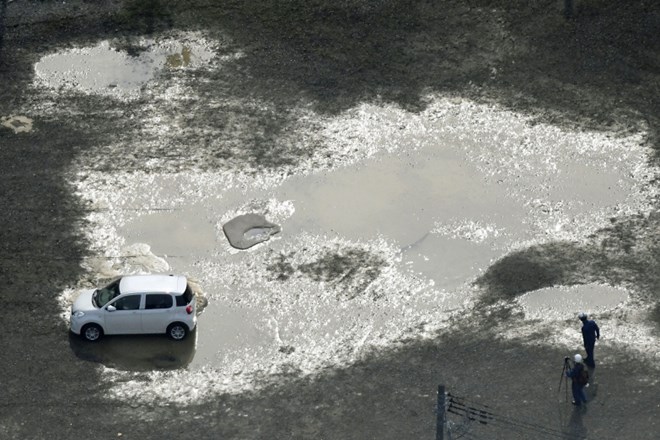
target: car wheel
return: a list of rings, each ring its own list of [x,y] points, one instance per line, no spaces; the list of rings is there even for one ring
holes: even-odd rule
[[[93,324],[86,324],[82,329],[81,334],[86,341],[94,342],[100,339],[103,335],[103,331],[99,325]]]
[[[188,327],[184,324],[176,322],[170,325],[167,330],[167,333],[170,338],[174,340],[183,340],[186,336],[188,332]]]

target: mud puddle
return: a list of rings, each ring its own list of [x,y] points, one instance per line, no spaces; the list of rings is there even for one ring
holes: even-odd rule
[[[587,284],[571,286],[560,286],[541,289],[527,293],[516,299],[523,308],[528,319],[572,319],[576,317],[578,312],[583,311],[589,314],[612,310],[628,299],[628,292],[624,289],[598,284]]]
[[[403,155],[379,155],[366,165],[339,170],[317,177],[292,179],[283,184],[278,193],[296,201],[296,214],[291,220],[291,228],[333,235],[355,240],[385,237],[400,249],[402,260],[418,273],[434,281],[437,287],[453,290],[477,275],[491,260],[500,254],[489,242],[472,240],[450,235],[452,228],[445,234],[439,232],[438,225],[470,220],[497,224],[501,230],[522,232],[526,209],[520,201],[509,197],[506,186],[492,185],[475,166],[466,160],[463,152],[450,146],[437,145],[428,147]]]
[[[13,131],[14,134],[23,133],[28,133],[32,130],[34,121],[26,116],[18,115],[12,115],[4,117],[0,117],[0,126],[7,128]]]
[[[176,268],[183,273],[189,273],[195,261],[208,258],[216,247],[217,235],[215,224],[216,220],[202,205],[192,205],[186,207],[157,211],[138,217],[120,232],[128,243],[149,243],[152,252],[175,263]]]
[[[475,167],[466,164],[459,150],[448,148],[428,148],[405,156],[383,155],[368,163],[322,174],[295,178],[272,190],[249,192],[242,197],[247,200],[266,196],[282,204],[291,203],[296,210],[280,220],[284,231],[270,243],[256,246],[253,251],[241,252],[229,248],[222,231],[222,218],[229,219],[242,195],[225,193],[225,197],[207,199],[204,204],[180,205],[172,210],[143,214],[122,226],[117,233],[127,242],[147,243],[155,254],[167,259],[173,271],[186,273],[202,283],[210,301],[202,316],[196,354],[191,366],[222,366],[244,356],[244,352],[268,352],[272,357],[293,350],[305,357],[320,345],[341,351],[354,351],[353,345],[362,340],[377,341],[413,327],[417,318],[428,315],[428,320],[440,320],[441,311],[459,308],[466,301],[461,289],[499,254],[487,243],[434,233],[438,221],[481,217],[518,230],[525,208],[517,201],[508,199],[504,188],[488,185]],[[287,264],[300,269],[285,281],[274,281],[278,276],[271,268],[277,261],[277,254],[290,256]],[[172,199],[178,195],[163,193],[157,198]],[[151,182],[161,189],[169,185]]]
[[[157,41],[143,38],[135,41],[130,47],[131,52],[123,48],[120,42],[105,40],[94,46],[69,49],[44,56],[35,66],[36,84],[57,90],[66,90],[126,97],[137,96],[142,88],[155,78],[159,72],[166,68],[174,69],[192,67],[208,64],[215,54],[201,36],[193,34],[182,34],[173,38]]]
[[[493,183],[464,150],[443,146],[427,147],[402,155],[377,155],[367,163],[314,175],[295,177],[270,190],[226,191],[222,197],[210,197],[203,203],[181,203],[174,209],[140,214],[117,230],[125,242],[147,243],[156,254],[166,259],[174,272],[182,272],[200,281],[210,301],[200,319],[198,340],[191,368],[243,369],[256,355],[268,358],[307,357],[324,350],[324,357],[333,358],[332,351],[351,353],[364,342],[379,344],[422,322],[440,321],[444,312],[459,309],[470,296],[468,284],[515,243],[525,243],[543,233],[544,216],[553,214],[529,208],[529,199],[513,193],[510,185]],[[267,196],[271,212],[288,203],[294,208],[276,220],[284,229],[272,242],[258,245],[248,252],[231,249],[222,231],[222,223],[237,213],[265,210]],[[617,187],[619,176],[613,173],[588,174],[589,167],[576,166],[562,171],[564,184],[551,189],[579,215],[579,207],[589,210],[604,203],[619,203],[625,200],[621,191],[611,191],[605,199],[593,201],[589,191],[569,191],[583,180],[593,178],[601,186]],[[615,306],[617,295],[582,295],[583,303],[562,301],[572,307],[593,308]],[[549,306],[543,293],[534,293],[523,301],[532,316],[544,312]],[[157,198],[183,200],[180,194],[164,191]],[[162,189],[172,185],[155,180],[149,184]],[[285,269],[280,273],[273,269],[280,262]],[[262,201],[239,205],[242,200]],[[216,194],[211,187],[203,193]],[[533,193],[536,189],[521,187]]]
[[[166,261],[170,272],[182,273],[199,282],[209,303],[199,318],[197,342],[191,361],[148,391],[155,397],[170,394],[184,382],[204,395],[251,388],[257,382],[293,369],[302,374],[356,361],[367,354],[406,338],[429,337],[448,325],[452,314],[472,306],[480,293],[470,284],[495,261],[514,250],[545,241],[581,239],[622,212],[644,206],[646,196],[638,190],[652,172],[645,168],[646,155],[635,137],[618,142],[593,133],[567,133],[550,126],[532,125],[517,115],[481,106],[439,100],[419,115],[368,104],[325,123],[323,151],[337,151],[337,163],[311,170],[306,162],[288,171],[276,170],[252,177],[238,170],[213,172],[131,173],[117,177],[91,170],[76,185],[83,199],[114,211],[114,216],[91,215],[90,241],[109,252],[119,253],[128,248],[150,249],[154,262]],[[230,247],[221,226],[238,215],[256,212],[283,229],[270,240],[243,251]],[[598,311],[617,306],[619,296],[577,294],[584,303],[559,300],[563,304]],[[544,310],[555,306],[530,296],[524,307],[530,318],[558,319]],[[120,380],[111,391],[115,397],[149,399],[142,387],[135,388]],[[115,260],[113,270],[146,270],[150,265],[142,261],[140,267]],[[205,388],[198,387],[202,376]]]
[[[227,368],[236,362],[236,354],[249,350],[261,351],[277,343],[270,319],[265,313],[253,308],[242,308],[224,301],[216,301],[203,317],[202,330],[198,332],[198,349],[195,356],[190,365],[193,370],[209,366],[217,368]]]

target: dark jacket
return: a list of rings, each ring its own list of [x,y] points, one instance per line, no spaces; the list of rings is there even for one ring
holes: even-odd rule
[[[599,328],[595,321],[590,320],[583,321],[582,331],[583,339],[585,343],[592,343],[600,337]]]
[[[581,373],[585,366],[581,363],[575,363],[573,367],[569,369],[566,373],[567,377],[568,377],[572,379],[572,385],[580,388],[584,386],[578,383],[578,379]]]

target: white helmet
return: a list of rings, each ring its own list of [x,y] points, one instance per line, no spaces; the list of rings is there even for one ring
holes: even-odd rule
[[[588,315],[584,312],[580,312],[578,315],[578,318],[582,320],[586,319]]]
[[[575,363],[582,363],[583,360],[581,355],[579,354],[575,354],[574,359]]]

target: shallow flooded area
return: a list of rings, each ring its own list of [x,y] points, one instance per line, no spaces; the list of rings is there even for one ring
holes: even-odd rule
[[[531,128],[517,120],[518,129],[500,140],[500,155],[490,158],[473,144],[476,133],[451,133],[406,145],[410,138],[382,139],[381,149],[401,152],[372,154],[370,158],[319,172],[309,172],[261,187],[231,188],[223,176],[153,175],[145,180],[122,177],[126,189],[112,196],[89,192],[98,203],[119,195],[121,216],[103,219],[98,231],[116,231],[112,242],[145,245],[174,272],[185,273],[199,282],[209,302],[200,318],[198,341],[190,369],[216,369],[226,387],[238,386],[259,371],[293,362],[310,373],[324,365],[348,362],[368,347],[378,347],[414,333],[411,329],[421,326],[428,332],[441,327],[448,317],[479,299],[480,292],[470,284],[496,260],[528,242],[578,236],[607,222],[606,213],[645,203],[630,191],[639,183],[632,177],[642,163],[623,163],[615,156],[609,165],[603,163],[603,150],[595,146],[582,149],[580,162],[562,156],[561,152],[575,149],[569,135],[553,134],[564,141],[546,152],[548,166],[537,164],[539,156],[517,156],[516,136],[523,136],[531,146],[549,136],[543,127]],[[565,293],[561,288],[537,290],[519,298],[529,319],[565,319],[579,310],[609,311],[624,301],[628,295],[610,287],[593,285]],[[239,214],[256,213],[281,226],[281,232],[245,251],[232,248],[222,226]],[[442,124],[397,111],[397,124],[422,125],[427,132]],[[384,120],[392,120],[392,109],[369,109]],[[506,114],[492,114],[494,134]],[[644,159],[621,144],[621,154]],[[151,210],[121,209],[146,204]],[[513,163],[518,171],[512,179],[509,168]],[[452,120],[472,117],[456,113]],[[576,134],[583,144],[589,135]],[[501,164],[486,168],[491,159]]]

